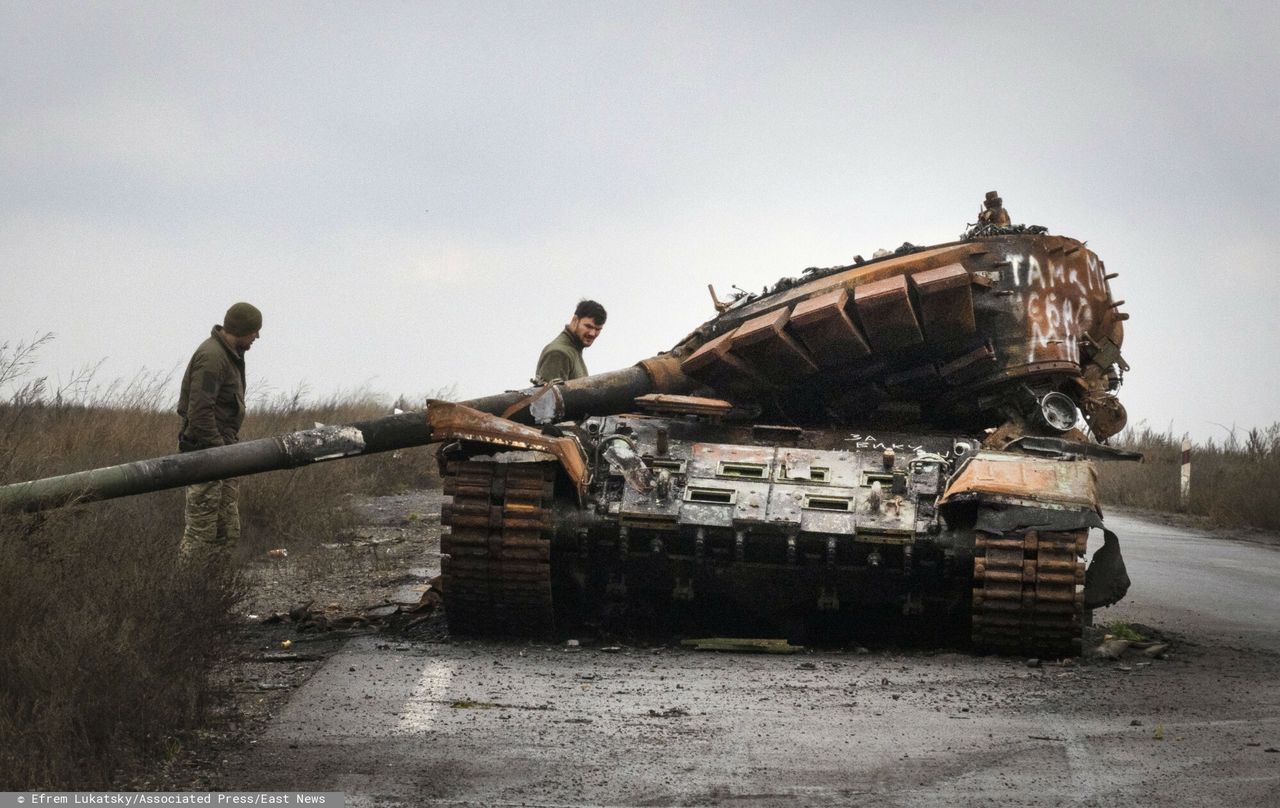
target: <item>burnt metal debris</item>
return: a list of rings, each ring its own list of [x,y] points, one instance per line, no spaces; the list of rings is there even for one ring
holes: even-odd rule
[[[846,266],[811,270],[723,303],[711,292],[716,314],[668,351],[616,372],[458,403],[430,401],[425,411],[1,487],[0,511],[32,510],[435,442],[450,502],[443,510],[442,581],[449,627],[459,634],[543,634],[620,615],[650,626],[729,613],[751,628],[847,624],[867,615],[950,626],[984,649],[1041,656],[1077,653],[1088,612],[1122,599],[1129,584],[1116,537],[1110,531],[1086,573],[1084,560],[1089,529],[1102,527],[1094,461],[1137,457],[1104,445],[1127,421],[1116,393],[1128,368],[1121,355],[1125,321],[1102,260],[1080,241],[1012,222],[997,192],[990,192],[975,224],[956,242],[920,248],[910,244]]]

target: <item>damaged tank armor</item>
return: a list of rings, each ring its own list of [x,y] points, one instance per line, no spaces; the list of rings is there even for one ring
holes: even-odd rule
[[[841,624],[872,613],[953,625],[982,649],[1036,655],[1076,653],[1090,610],[1117,602],[1129,587],[1117,537],[1108,530],[1086,573],[1084,559],[1090,529],[1103,529],[1094,461],[1137,459],[1105,444],[1127,421],[1116,394],[1127,366],[1120,353],[1126,315],[1112,297],[1105,265],[1083,242],[1012,222],[997,193],[990,192],[975,223],[956,242],[926,247],[905,244],[896,251],[846,266],[807,270],[762,291],[715,303],[716,314],[668,351],[626,369],[460,403],[429,402],[426,411],[162,458],[0,488],[0,510],[28,510],[435,442],[446,491],[442,563],[447,619],[459,634],[543,634],[612,614],[646,615],[657,622],[731,612],[748,625]]]

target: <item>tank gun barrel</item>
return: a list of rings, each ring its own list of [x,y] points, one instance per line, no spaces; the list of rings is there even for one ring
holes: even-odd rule
[[[8,485],[0,487],[0,513],[44,510],[69,504],[128,496],[216,480],[423,445],[433,442],[432,430],[424,411],[414,411],[343,425],[323,426],[282,435]],[[686,392],[697,384],[681,373],[674,357],[653,357],[634,366],[557,384],[535,403],[535,391],[513,391],[462,402],[466,407],[528,423],[579,417],[588,414],[608,414],[626,409],[637,396],[653,392]]]
[[[509,392],[461,402],[474,409],[493,414],[504,415],[520,423],[545,422],[573,419],[589,415],[615,414],[630,409],[637,397],[651,393],[686,393],[702,385],[680,371],[680,363],[674,356],[666,355],[644,360],[631,367],[593,375],[556,385],[548,393],[551,398],[541,406],[530,401],[533,397],[529,391]]]

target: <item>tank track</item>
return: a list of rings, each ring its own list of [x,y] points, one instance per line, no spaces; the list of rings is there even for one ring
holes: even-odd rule
[[[1005,654],[1055,656],[1078,655],[1081,651],[1084,616],[1083,602],[1084,560],[1088,531],[1053,532],[1029,530],[1001,535],[979,532],[975,539],[974,586],[972,597],[972,639],[976,647]]]
[[[443,491],[454,498],[442,508],[441,523],[450,529],[441,538],[442,578],[449,631],[459,634],[482,634],[545,635],[554,629],[551,577],[551,512],[556,466],[552,463],[498,463],[478,461],[450,462],[443,481]]]

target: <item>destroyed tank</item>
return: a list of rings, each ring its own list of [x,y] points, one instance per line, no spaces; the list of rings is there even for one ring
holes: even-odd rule
[[[848,266],[816,268],[724,303],[710,294],[717,313],[668,351],[621,370],[458,403],[431,400],[423,411],[0,487],[0,510],[31,510],[435,442],[448,501],[442,508],[442,575],[447,621],[454,634],[547,635],[579,625],[624,620],[633,627],[682,630],[692,626],[754,632],[892,624],[938,626],[969,636],[976,648],[1027,655],[1076,654],[1092,610],[1122,599],[1129,584],[1116,536],[1103,528],[1094,460],[1138,458],[1104,444],[1127,419],[1116,393],[1127,367],[1120,353],[1125,320],[1102,262],[1083,242],[1012,223],[995,191],[959,241],[929,247],[903,246]],[[1084,560],[1091,528],[1103,536],[1086,572]]]

